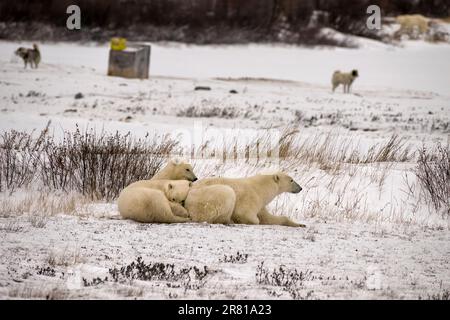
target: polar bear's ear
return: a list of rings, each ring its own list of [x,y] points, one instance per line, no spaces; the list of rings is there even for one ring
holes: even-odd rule
[[[186,161],[181,157],[175,157],[171,159],[170,162],[175,165],[180,165],[184,163],[186,163]]]
[[[181,158],[177,157],[173,158],[169,161],[173,164],[176,165],[180,165],[182,162]]]
[[[274,180],[277,184],[280,180],[280,178],[278,174],[274,174],[273,177]]]

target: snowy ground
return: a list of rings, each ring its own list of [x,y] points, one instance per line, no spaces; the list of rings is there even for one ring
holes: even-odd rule
[[[68,214],[41,215],[36,219],[29,211],[18,215],[13,204],[20,201],[20,195],[1,194],[2,213],[0,219],[0,297],[5,298],[272,298],[426,298],[430,295],[442,295],[450,289],[450,239],[448,218],[431,209],[423,202],[413,174],[415,159],[403,162],[345,165],[333,172],[318,164],[304,164],[295,168],[289,167],[289,172],[305,189],[298,195],[280,196],[271,209],[307,224],[307,229],[260,226],[230,226],[195,224],[171,225],[144,225],[119,219],[115,203],[83,203]],[[106,46],[71,44],[42,44],[43,63],[38,70],[23,69],[21,62],[11,58],[13,51],[22,43],[0,42],[0,129],[41,130],[50,119],[52,132],[58,137],[65,130],[73,130],[77,124],[112,131],[132,132],[137,137],[149,132],[168,133],[179,136],[182,143],[201,144],[204,140],[218,137],[246,139],[268,128],[279,129],[289,125],[299,125],[302,138],[328,135],[336,141],[351,141],[362,154],[372,146],[385,141],[395,132],[414,150],[421,145],[431,147],[437,142],[448,143],[450,130],[450,45],[434,45],[417,42],[406,43],[403,48],[380,45],[369,45],[361,49],[313,49],[266,45],[201,47],[172,44],[154,45],[152,49],[151,79],[140,81],[105,76],[108,50]],[[127,265],[140,256],[147,262],[175,263],[176,268],[195,266],[210,270],[203,280],[113,281],[107,269]],[[306,277],[289,287],[257,282],[257,268],[261,261],[269,271],[284,264],[287,269],[305,273]],[[263,168],[239,163],[216,166],[195,159],[197,175],[201,177],[214,173],[227,176],[239,176],[256,172]],[[352,94],[330,93],[330,76],[335,69],[347,70],[359,68],[360,78],[355,81]],[[109,276],[108,282],[85,287],[81,280]],[[224,262],[223,257],[236,254],[248,254],[248,261]],[[195,86],[209,86],[211,91],[194,91]],[[36,191],[23,191],[33,199]],[[83,98],[75,99],[76,93],[82,93]]]

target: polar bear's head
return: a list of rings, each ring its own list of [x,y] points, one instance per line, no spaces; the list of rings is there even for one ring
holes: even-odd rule
[[[181,180],[196,181],[197,179],[196,175],[194,173],[192,166],[188,163],[179,158],[175,158],[170,160],[167,166],[167,169],[170,173],[170,179],[173,180]]]
[[[279,189],[279,193],[287,192],[294,193],[299,193],[302,189],[303,188],[288,175],[282,172],[278,172],[278,173],[273,174],[273,178],[276,183],[278,184]]]
[[[169,201],[175,202],[183,204],[185,200],[186,199],[190,188],[192,184],[193,183],[185,180],[169,180],[165,186],[164,191],[166,196]]]

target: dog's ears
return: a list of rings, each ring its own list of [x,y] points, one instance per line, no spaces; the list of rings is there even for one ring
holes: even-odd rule
[[[276,175],[273,175],[273,178],[276,183],[278,183],[280,180],[280,178],[278,174],[274,174]]]

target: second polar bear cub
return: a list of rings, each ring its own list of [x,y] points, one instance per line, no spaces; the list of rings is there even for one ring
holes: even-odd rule
[[[348,93],[350,92],[350,88],[355,79],[359,76],[358,71],[359,70],[353,70],[349,73],[345,73],[341,72],[338,70],[333,73],[332,80],[332,91],[334,92],[337,87],[342,83],[343,87],[344,93]]]
[[[186,222],[191,220],[187,212],[182,206],[188,194],[192,182],[184,180],[143,180],[134,183],[125,188],[120,194],[118,200],[118,205],[119,211],[122,217],[140,222],[144,222],[149,223],[153,222],[166,223],[177,223]]]
[[[219,184],[209,185],[196,188],[194,187],[190,190],[185,202],[185,206],[192,220],[196,222],[202,222],[222,224],[228,224],[232,223],[232,215],[236,201],[236,195],[234,191],[230,186]]]

